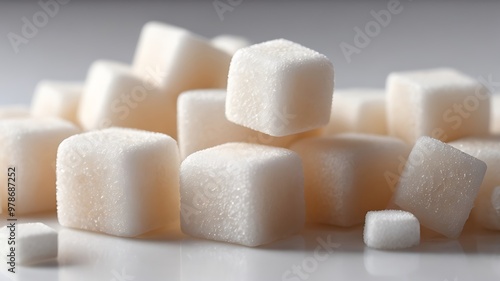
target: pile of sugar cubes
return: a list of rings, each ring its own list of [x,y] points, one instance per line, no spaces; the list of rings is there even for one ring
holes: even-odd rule
[[[185,234],[195,237],[252,246],[262,245],[299,233],[307,222],[347,227],[365,224],[364,240],[368,247],[397,250],[419,244],[421,226],[451,238],[459,237],[467,220],[492,230],[500,230],[500,138],[500,98],[490,94],[484,85],[456,70],[447,68],[391,73],[386,82],[386,89],[334,89],[333,63],[324,55],[291,41],[279,39],[252,45],[243,37],[224,35],[208,40],[181,28],[152,21],[143,28],[132,65],[102,60],[93,63],[84,82],[43,81],[38,84],[30,109],[12,106],[0,108],[0,170],[17,167],[16,215],[55,210],[62,226],[126,237],[135,237],[170,224],[178,225]],[[42,241],[55,234],[41,225],[26,225],[25,240]],[[0,174],[2,212],[7,212],[7,180],[5,172]],[[24,254],[27,261],[55,254],[54,249],[47,249]],[[55,247],[53,242],[44,243],[45,247]]]

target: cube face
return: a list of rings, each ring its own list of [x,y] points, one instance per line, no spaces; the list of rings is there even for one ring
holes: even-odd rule
[[[500,175],[498,171],[500,168],[500,136],[493,136],[495,137],[474,138],[476,137],[465,138],[448,143],[452,146],[480,160],[485,162],[488,168],[478,193],[471,216],[475,218],[480,225],[486,228],[496,230],[500,230],[500,214],[498,211],[498,202],[495,196],[495,191],[500,184]]]
[[[45,211],[54,211],[56,207],[55,186],[55,165],[57,148],[64,139],[79,132],[79,129],[69,122],[55,119],[13,119],[11,120],[1,120],[0,125],[0,167],[6,171],[11,167],[15,168],[16,202],[16,214],[20,215]],[[7,173],[1,173],[0,178],[1,182],[0,187],[3,212],[7,211],[7,202],[8,180]]]
[[[83,83],[73,82],[43,81],[37,85],[31,107],[31,112],[34,117],[51,117],[64,119],[77,124],[77,114],[80,98],[83,91]]]
[[[397,174],[401,159],[406,158],[409,153],[410,149],[403,141],[394,138],[359,134],[341,134],[335,137],[312,138],[299,141],[290,148],[300,154],[303,161],[305,178],[305,192],[307,215],[309,221],[347,227],[362,223],[365,217],[366,212],[372,210],[381,210],[386,207],[392,194],[392,183],[387,180],[387,174]]]
[[[385,96],[385,90],[381,89],[361,89],[352,89],[336,90],[334,99],[332,105],[332,109],[329,123],[325,129],[325,134],[335,134],[349,132],[387,135],[386,117]]]
[[[9,237],[12,229],[16,231],[16,262],[23,265],[32,264],[36,263],[57,257],[58,251],[58,235],[55,230],[42,223],[23,223],[17,225],[11,229],[7,227],[0,228],[0,237],[3,238],[2,241],[7,241],[7,237]],[[0,246],[0,252],[4,258],[10,253],[9,245],[6,243]]]
[[[387,115],[389,134],[399,137],[412,145],[420,136],[429,136],[444,141],[450,141],[470,135],[486,135],[489,130],[489,116],[490,100],[488,90],[478,82],[453,69],[432,69],[434,70],[394,73],[390,74],[387,80]]]
[[[4,106],[0,107],[0,120],[4,119],[23,118],[29,118],[30,116],[30,109],[24,105],[12,105],[8,106]]]
[[[269,147],[260,145],[239,143],[230,143],[197,152],[185,159],[181,165],[181,226],[184,233],[197,237],[240,244],[248,246],[258,246],[297,233],[303,227],[304,221],[303,175],[300,159],[296,154],[286,149]]]
[[[57,184],[58,218],[60,223],[65,226],[120,236],[133,237],[160,227],[178,219],[178,181],[179,159],[176,141],[166,135],[129,129],[110,128],[105,130],[78,135],[68,139],[61,144],[58,151],[57,166]]]
[[[97,61],[90,68],[78,113],[78,119],[84,129],[89,130],[101,129],[114,126],[139,129],[163,133],[176,137],[176,124],[175,101],[172,101],[168,95],[159,90],[154,81],[147,79],[143,79],[133,73],[131,68],[123,64],[106,61]]]
[[[279,39],[258,44],[241,49],[234,55],[230,66],[228,80],[228,95],[226,103],[226,115],[229,120],[237,124],[274,136],[284,136],[318,128],[328,123],[333,91],[333,67],[328,58],[314,51],[284,39]]]
[[[419,244],[420,240],[420,225],[418,219],[411,213],[399,210],[385,210],[381,211],[371,211],[366,214],[366,217],[363,237],[366,245],[372,248],[381,249],[401,249],[411,247]]]
[[[134,71],[143,77],[150,75],[151,71],[159,73],[160,88],[166,89],[174,100],[182,92],[190,89],[209,88],[226,88],[227,76],[231,55],[220,49],[211,45],[209,41],[181,28],[157,22],[149,22],[143,28],[136,52],[133,65]]]
[[[211,40],[211,44],[220,49],[223,50],[232,56],[238,50],[242,48],[250,46],[251,44],[249,40],[243,37],[231,35],[229,35],[223,34],[225,35],[220,35],[215,37]]]
[[[401,208],[414,214],[419,220],[422,225],[448,237],[455,238],[459,236],[472,208],[486,171],[486,164],[482,161],[475,158],[437,140],[427,137],[421,137],[415,145],[410,154],[394,196],[394,203]]]
[[[282,137],[273,137],[230,122],[225,115],[226,90],[198,90],[188,91],[181,94],[178,100],[178,133],[179,145],[182,159],[197,151],[218,145],[230,142],[242,142],[255,143],[273,146],[283,147],[287,147],[298,139],[318,135],[322,132],[318,130]]]

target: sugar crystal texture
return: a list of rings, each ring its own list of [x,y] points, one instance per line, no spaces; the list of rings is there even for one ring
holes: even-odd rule
[[[15,196],[15,215],[21,215],[31,213],[56,210],[56,180],[55,165],[57,148],[63,140],[79,132],[78,128],[70,122],[59,119],[46,118],[38,119],[24,118],[22,119],[8,119],[0,121],[0,169],[5,172],[0,173],[0,196],[4,214],[7,209],[7,202],[8,188],[16,185]]]
[[[23,118],[27,118],[31,117],[30,110],[27,106],[23,105],[6,105],[0,107],[0,120],[4,119]]]
[[[58,235],[56,231],[50,227],[42,223],[16,223],[15,228],[6,226],[0,228],[0,237],[2,242],[0,246],[0,252],[1,258],[5,259],[5,262],[10,262],[10,258],[6,256],[11,254],[10,247],[15,247],[15,262],[22,265],[34,264],[56,258],[58,254]],[[7,242],[9,237],[12,237],[11,231],[15,231],[15,244],[9,245]]]
[[[150,22],[145,24],[142,30],[135,54],[133,65],[134,71],[143,77],[159,82],[160,88],[168,92],[174,103],[179,94],[184,91],[191,89],[214,88],[225,88],[227,83],[227,77],[231,55],[226,52],[212,45],[210,41],[182,28],[158,22]]]
[[[380,211],[369,211],[366,215],[363,237],[364,239],[364,243],[369,247],[379,249],[400,249],[407,248],[418,245],[420,241],[420,225],[418,219],[411,213],[399,210],[384,210]]]
[[[300,231],[304,224],[304,201],[303,192],[304,182],[301,161],[297,154],[287,149],[246,143],[228,143],[191,154],[181,163],[181,228],[184,233],[196,237],[251,246],[257,246],[287,237]]]
[[[467,136],[484,135],[489,132],[490,110],[490,99],[488,90],[479,82],[453,69],[442,68],[420,71],[391,73],[387,79],[387,117],[389,134],[401,138],[412,145],[420,136],[427,136],[447,142]]]
[[[421,137],[417,141],[411,152],[394,195],[394,203],[402,209],[413,213],[419,220],[422,225],[450,238],[457,238],[460,234],[472,208],[485,174],[487,166],[484,162],[451,146],[440,141],[429,137]]]
[[[85,130],[92,130],[113,127],[126,127],[162,133],[175,137],[176,131],[176,124],[175,101],[171,101],[169,97],[158,88],[154,82],[143,78],[134,73],[130,67],[120,63],[108,61],[96,61],[91,66],[85,83],[85,87],[80,104],[78,114],[79,122]]]
[[[226,109],[226,115],[229,120],[237,124],[274,136],[284,136],[298,133],[322,127],[329,122],[332,100],[334,79],[333,65],[326,56],[293,42],[282,39],[278,39],[254,45],[238,50],[232,58],[228,78]]]
[[[225,35],[221,35],[214,37],[211,41],[211,43],[218,48],[227,52],[228,54],[233,55],[238,50],[242,48],[250,46],[251,44],[249,40],[243,37],[233,35],[229,35],[223,34]]]
[[[367,211],[385,209],[390,199],[397,180],[398,168],[410,152],[410,147],[399,139],[383,136],[350,133],[327,137],[313,138],[301,140],[293,144],[291,148],[301,156],[305,172],[305,195],[308,221],[347,227],[363,223]]]
[[[226,90],[217,89],[208,89],[206,90],[194,90],[185,92],[181,94],[178,100],[178,137],[180,150],[182,159],[194,152],[207,148],[230,142],[243,142],[256,143],[273,146],[284,147],[288,147],[293,142],[301,138],[315,136],[321,134],[321,130],[315,130],[283,137],[273,137],[233,123],[227,120],[225,113]]]
[[[497,93],[491,96],[491,118],[490,129],[491,133],[496,134],[500,134],[500,93]]]
[[[77,114],[80,98],[83,91],[83,83],[73,82],[45,81],[41,81],[37,85],[31,106],[31,112],[33,116],[37,118],[46,117],[51,117],[64,119],[77,124]]]
[[[495,230],[500,230],[500,217],[498,199],[495,194],[495,190],[500,184],[500,136],[494,136],[482,138],[474,137],[465,138],[448,143],[452,146],[485,162],[488,167],[482,184],[479,190],[472,212],[472,217],[484,227]]]
[[[329,124],[325,127],[325,134],[334,134],[346,132],[351,132],[387,135],[386,120],[385,95],[385,90],[381,89],[361,89],[351,89],[335,90],[335,94],[333,99],[331,115]]]
[[[163,226],[170,222],[178,221],[179,213],[179,158],[177,144],[172,138],[164,134],[121,128],[110,128],[104,130],[86,133],[74,136],[61,143],[57,155],[57,198],[59,223],[64,226],[119,236],[131,237],[139,235]]]

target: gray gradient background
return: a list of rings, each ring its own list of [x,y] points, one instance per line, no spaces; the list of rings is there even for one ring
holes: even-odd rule
[[[0,103],[29,103],[35,84],[41,79],[72,80],[84,80],[91,61],[104,58],[130,63],[142,25],[151,19],[184,27],[206,37],[227,33],[245,36],[255,42],[278,38],[287,38],[324,53],[333,61],[336,72],[336,88],[362,86],[384,87],[386,75],[392,71],[447,66],[454,67],[475,77],[492,75],[494,81],[500,81],[500,1],[438,1],[400,0],[403,10],[400,14],[394,15],[389,25],[385,27],[359,55],[353,55],[351,64],[347,63],[338,44],[344,41],[352,45],[355,33],[353,28],[357,26],[363,28],[372,18],[369,11],[386,9],[388,1],[308,1],[304,0],[274,1],[245,0],[232,11],[224,13],[224,21],[220,20],[212,4],[213,0],[199,1],[89,1],[73,0],[61,8],[58,14],[25,45],[21,45],[19,54],[15,54],[7,37],[8,32],[21,33],[22,17],[31,18],[40,8],[36,1],[0,0]]]

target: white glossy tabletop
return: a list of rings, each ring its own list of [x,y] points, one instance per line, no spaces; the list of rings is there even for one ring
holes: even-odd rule
[[[252,248],[236,245],[196,239],[184,235],[174,227],[162,229],[134,239],[122,238],[60,227],[54,214],[44,214],[36,216],[21,218],[20,222],[43,222],[59,231],[59,260],[32,266],[21,266],[15,275],[7,274],[2,267],[2,280],[22,280],[57,281],[92,280],[121,281],[144,280],[217,280],[421,280],[500,280],[500,233],[467,227],[459,240],[450,240],[431,233],[424,233],[420,246],[400,251],[381,251],[365,247],[362,240],[362,227],[340,228],[317,225],[309,225],[298,235],[258,248]]]

